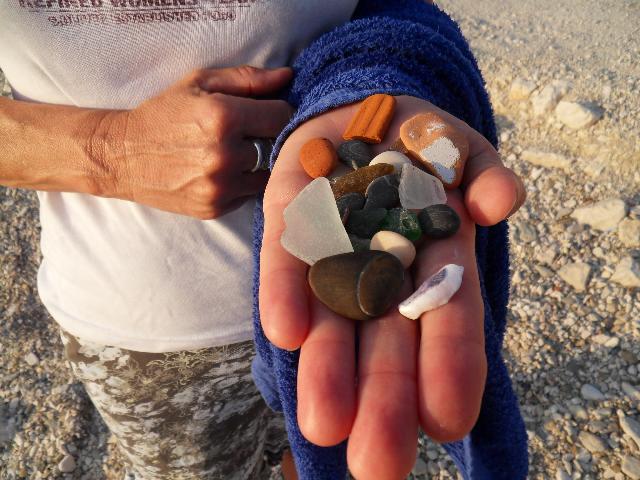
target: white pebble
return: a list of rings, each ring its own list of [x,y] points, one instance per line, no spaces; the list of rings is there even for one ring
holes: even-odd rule
[[[400,174],[402,170],[403,165],[412,163],[408,157],[402,153],[397,151],[390,150],[381,153],[372,159],[369,165],[375,165],[381,163],[389,164],[393,166],[396,174]]]
[[[413,320],[419,318],[422,313],[435,309],[448,303],[452,296],[457,292],[461,285],[464,269],[464,267],[453,264],[450,264],[445,266],[429,278],[408,298],[399,305],[399,310],[402,315]]]
[[[413,263],[416,255],[416,249],[412,242],[402,235],[391,231],[378,231],[372,238],[370,244],[370,250],[385,251],[397,257],[406,269]]]

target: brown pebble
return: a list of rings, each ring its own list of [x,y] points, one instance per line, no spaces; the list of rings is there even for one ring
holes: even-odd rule
[[[374,180],[379,177],[393,173],[395,171],[393,166],[385,163],[381,163],[364,167],[332,180],[331,185],[335,198],[338,198],[348,193],[356,192],[364,195],[369,184]]]
[[[343,135],[344,140],[359,140],[369,143],[379,144],[386,133],[394,113],[396,101],[393,96],[384,94],[376,94],[369,97],[362,102],[358,111],[351,120]]]
[[[371,250],[342,254],[324,258],[315,263],[308,272],[308,280],[311,288],[317,298],[331,310],[345,317],[356,320],[367,320],[384,314],[395,301],[404,280],[404,269],[402,263],[393,255],[386,252]]]
[[[465,163],[469,153],[469,146],[465,134],[435,113],[430,112],[417,115],[403,123],[400,129],[400,135],[402,142],[408,151],[408,155],[428,169],[431,173],[442,181],[445,187],[449,189],[456,188],[461,182]]]
[[[331,141],[325,138],[315,138],[306,142],[302,147],[300,153],[300,162],[304,170],[311,178],[326,177],[334,170],[338,163],[338,155]]]

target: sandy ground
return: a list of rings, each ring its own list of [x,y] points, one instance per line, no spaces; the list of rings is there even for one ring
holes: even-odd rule
[[[497,113],[504,161],[524,177],[530,197],[527,205],[512,219],[513,287],[505,351],[530,436],[531,479],[640,479],[640,423],[640,398],[638,374],[640,367],[640,288],[624,286],[615,281],[617,268],[628,258],[637,262],[640,255],[640,237],[636,242],[633,228],[640,219],[640,100],[640,2],[633,0],[539,0],[532,2],[485,0],[442,0],[441,5],[460,21],[482,68]],[[56,329],[40,305],[34,286],[39,258],[37,204],[33,193],[0,188],[0,453],[0,479],[70,479],[111,480],[121,478],[120,462],[106,431],[80,385],[73,381],[62,360]],[[553,109],[537,117],[533,112],[533,99],[554,82],[562,86],[563,100],[586,102],[604,115],[593,125],[573,131],[560,122]],[[624,201],[624,218],[609,231],[601,231],[578,222],[570,216],[575,209],[610,197]],[[422,437],[414,478],[455,478],[454,468],[438,447]],[[57,464],[69,453],[77,465],[72,473],[61,475]],[[516,80],[534,90],[517,101],[510,93]],[[546,167],[530,163],[542,157]]]

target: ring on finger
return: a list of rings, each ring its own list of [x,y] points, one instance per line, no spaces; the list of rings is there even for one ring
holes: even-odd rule
[[[257,156],[256,163],[249,173],[253,173],[259,170],[269,170],[269,162],[272,150],[273,150],[273,139],[267,138],[254,138],[251,140],[257,151]]]

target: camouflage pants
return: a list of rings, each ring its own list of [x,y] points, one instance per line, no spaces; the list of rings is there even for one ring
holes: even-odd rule
[[[163,480],[254,479],[269,478],[270,469],[267,464],[277,460],[287,444],[283,419],[269,410],[256,388],[251,377],[251,362],[254,352],[252,341],[220,347],[160,354],[136,352],[87,342],[62,331],[65,353],[75,375],[84,385],[95,406],[116,438],[126,464],[129,480]]]

